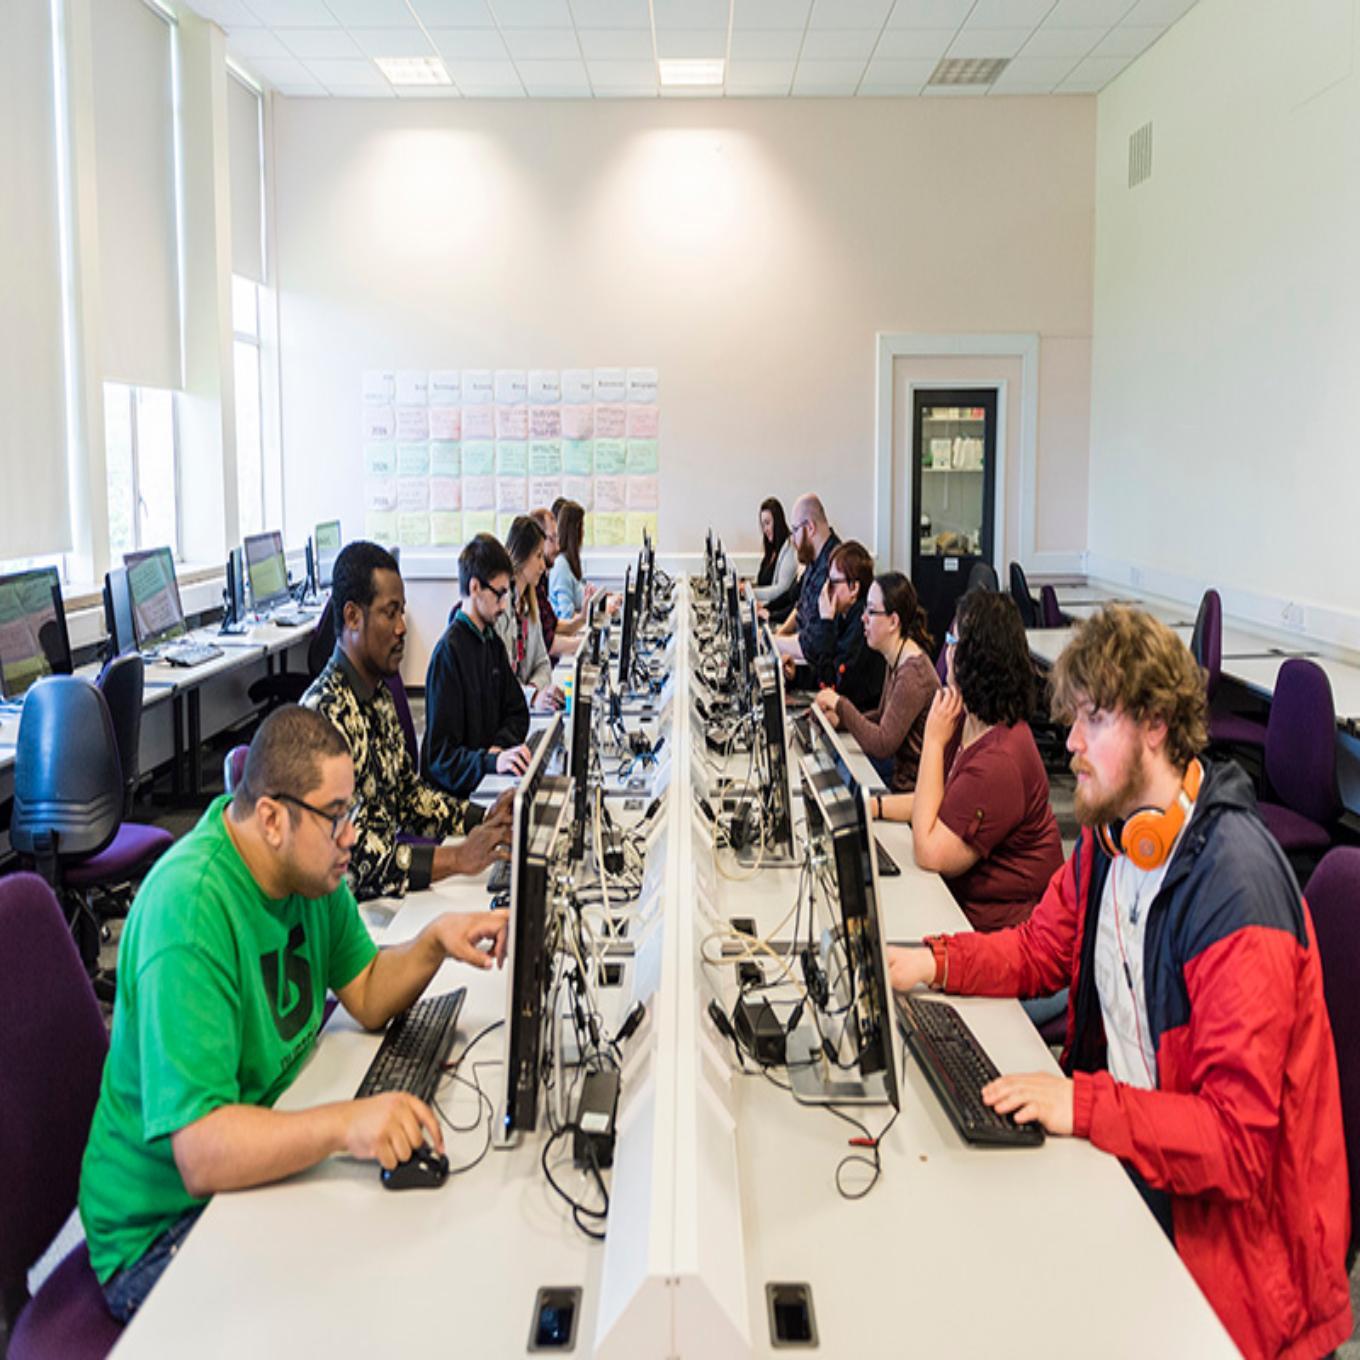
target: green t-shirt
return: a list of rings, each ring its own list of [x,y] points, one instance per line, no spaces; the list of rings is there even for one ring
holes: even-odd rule
[[[157,1236],[186,1211],[203,1202],[188,1194],[175,1162],[169,1135],[224,1105],[271,1106],[292,1081],[318,1034],[327,990],[345,987],[377,954],[347,883],[323,899],[267,899],[254,880],[222,824],[228,796],[210,805],[198,825],[157,863],[138,891],[120,943],[111,1045],[82,1168],[79,1203],[93,1267],[101,1282],[140,1258]]]

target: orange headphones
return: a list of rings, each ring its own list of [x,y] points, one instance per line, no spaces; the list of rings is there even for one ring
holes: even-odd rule
[[[1203,774],[1199,760],[1192,760],[1187,768],[1181,788],[1174,802],[1165,811],[1154,807],[1139,809],[1126,819],[1097,827],[1095,833],[1101,847],[1114,858],[1124,853],[1139,870],[1149,871],[1158,868],[1165,863],[1199,793]]]

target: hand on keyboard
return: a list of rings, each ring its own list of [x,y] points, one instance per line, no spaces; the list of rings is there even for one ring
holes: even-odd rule
[[[521,745],[497,752],[497,757],[495,769],[496,773],[511,775],[517,777],[523,775],[531,757],[528,745]]]
[[[471,831],[460,845],[451,848],[457,852],[456,872],[472,875],[480,873],[497,860],[507,860],[509,856],[509,832],[504,822],[485,820]]]
[[[426,1143],[442,1154],[444,1146],[441,1124],[425,1102],[406,1092],[392,1091],[356,1100],[338,1108],[344,1110],[347,1120],[344,1135],[344,1149],[351,1157],[379,1161],[384,1168],[391,1169],[410,1158],[415,1149]]]
[[[984,1103],[1001,1114],[1010,1114],[1018,1124],[1040,1123],[1049,1133],[1061,1136],[1071,1136],[1074,1124],[1074,1081],[1057,1075],[1036,1072],[1001,1076],[984,1086],[981,1093]]]

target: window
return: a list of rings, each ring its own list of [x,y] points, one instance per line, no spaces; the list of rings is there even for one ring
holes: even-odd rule
[[[110,560],[117,563],[125,552],[168,544],[179,557],[178,520],[177,445],[172,392],[161,389],[141,388],[109,383],[104,386],[106,432],[105,436],[109,515]]]
[[[264,494],[264,448],[261,392],[260,287],[249,279],[234,274],[233,290],[236,444],[240,531],[242,536],[262,532],[265,521]]]

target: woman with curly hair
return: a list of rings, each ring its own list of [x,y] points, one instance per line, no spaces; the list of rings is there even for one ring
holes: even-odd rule
[[[1026,635],[1015,603],[1009,596],[977,590],[962,597],[957,614],[957,639],[950,635],[949,685],[936,695],[927,718],[915,792],[908,810],[904,796],[875,799],[876,810],[891,819],[911,818],[916,864],[942,874],[971,924],[980,932],[1000,929],[1025,921],[1063,861],[1061,838],[1049,801],[1049,782],[1027,721],[1035,699]],[[945,753],[957,732],[959,749],[946,775]]]

